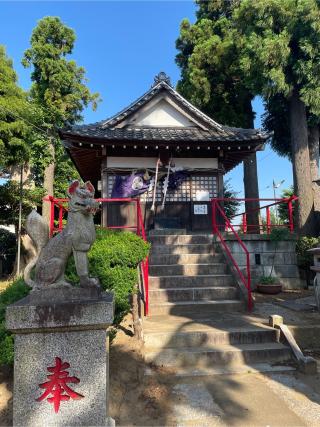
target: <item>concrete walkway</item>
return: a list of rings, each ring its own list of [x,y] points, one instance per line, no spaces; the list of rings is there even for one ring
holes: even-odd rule
[[[245,374],[243,375],[213,376],[200,379],[196,378],[176,382],[171,385],[171,409],[167,419],[166,425],[186,426],[217,426],[258,427],[263,426],[280,427],[320,426],[320,399],[319,376],[311,380],[298,374],[273,374],[269,375],[253,374]]]

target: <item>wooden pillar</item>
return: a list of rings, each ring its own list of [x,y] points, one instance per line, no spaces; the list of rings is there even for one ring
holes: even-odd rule
[[[107,163],[107,157],[106,157],[102,160],[101,167],[101,197],[103,198],[107,198],[108,196],[108,184]],[[103,227],[107,227],[107,205],[108,204],[104,203],[102,205],[102,209],[101,224]]]

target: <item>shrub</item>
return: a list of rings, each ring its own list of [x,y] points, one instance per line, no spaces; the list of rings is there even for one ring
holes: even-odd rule
[[[16,238],[15,234],[4,228],[0,228],[0,260],[3,264],[3,273],[8,274],[12,272],[14,262],[16,253]]]
[[[296,246],[297,260],[299,266],[304,269],[309,270],[310,266],[313,265],[313,255],[307,252],[308,249],[311,249],[320,246],[320,237],[313,237],[303,236],[298,239]]]
[[[5,315],[6,307],[11,304],[23,298],[29,293],[30,289],[28,286],[26,286],[22,278],[19,278],[7,287],[4,291],[0,293],[0,364],[9,364],[13,363],[13,338],[10,332],[5,329]]]
[[[118,324],[126,313],[130,310],[129,296],[135,291],[135,286],[137,283],[137,265],[148,255],[149,249],[149,244],[145,242],[139,237],[129,232],[117,232],[101,229],[97,229],[97,239],[93,245],[88,255],[90,272],[92,276],[96,276],[100,279],[103,289],[108,290],[113,290],[115,294],[115,314],[114,323]],[[15,281],[4,290],[0,295],[0,364],[11,364],[13,361],[13,337],[11,333],[5,329],[5,311],[7,306],[23,298],[30,292],[30,288],[26,286],[22,278]],[[78,283],[79,279],[77,275],[73,257],[70,257],[66,271],[66,278],[73,283]]]
[[[270,285],[274,284],[278,282],[278,279],[276,277],[272,276],[262,276],[259,281],[258,283],[264,285]]]
[[[129,297],[134,293],[137,282],[137,265],[148,255],[149,249],[149,244],[145,242],[138,236],[130,232],[114,231],[97,228],[97,238],[88,255],[90,275],[99,278],[102,286],[104,290],[113,290],[115,295],[115,316],[114,323],[119,324],[123,317],[130,309]],[[77,283],[79,279],[76,272],[73,256],[68,263],[66,274],[66,278],[73,283]]]

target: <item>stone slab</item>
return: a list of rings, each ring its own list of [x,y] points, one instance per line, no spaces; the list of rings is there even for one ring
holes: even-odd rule
[[[280,305],[294,311],[302,311],[300,312],[307,311],[314,311],[318,308],[316,306],[315,297],[311,296],[307,297],[285,301],[280,301],[276,303]]]
[[[8,307],[6,313],[6,328],[12,332],[27,333],[31,331],[49,331],[53,328],[62,330],[66,329],[70,330],[75,329],[79,330],[84,329],[105,329],[112,323],[114,311],[113,294],[104,294],[101,298],[88,300],[76,301],[66,301],[63,303],[57,303],[53,301],[35,305],[29,297],[24,298],[13,304]]]
[[[91,331],[83,331],[43,333],[17,334],[15,338],[15,346],[13,416],[13,425],[30,427],[45,426],[107,426],[107,389],[106,385],[108,376],[107,355],[107,332],[102,330],[93,330]],[[70,376],[74,376],[81,381],[77,384],[68,384],[73,390],[84,397],[78,400],[71,399],[67,401],[62,401],[58,413],[54,412],[53,404],[44,399],[40,403],[36,399],[41,396],[44,390],[38,385],[46,382],[48,373],[47,368],[54,366],[56,356],[64,362],[68,362],[70,366],[67,370]]]

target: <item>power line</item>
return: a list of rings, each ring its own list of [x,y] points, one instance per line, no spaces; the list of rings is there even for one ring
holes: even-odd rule
[[[48,135],[47,131],[41,128],[29,121],[27,119],[20,116],[16,113],[11,111],[5,107],[1,105],[0,104],[0,109],[3,109],[1,110],[8,113],[12,116],[20,119],[21,120],[22,120],[29,125],[33,126],[35,128],[41,132],[46,136],[48,136]]]

